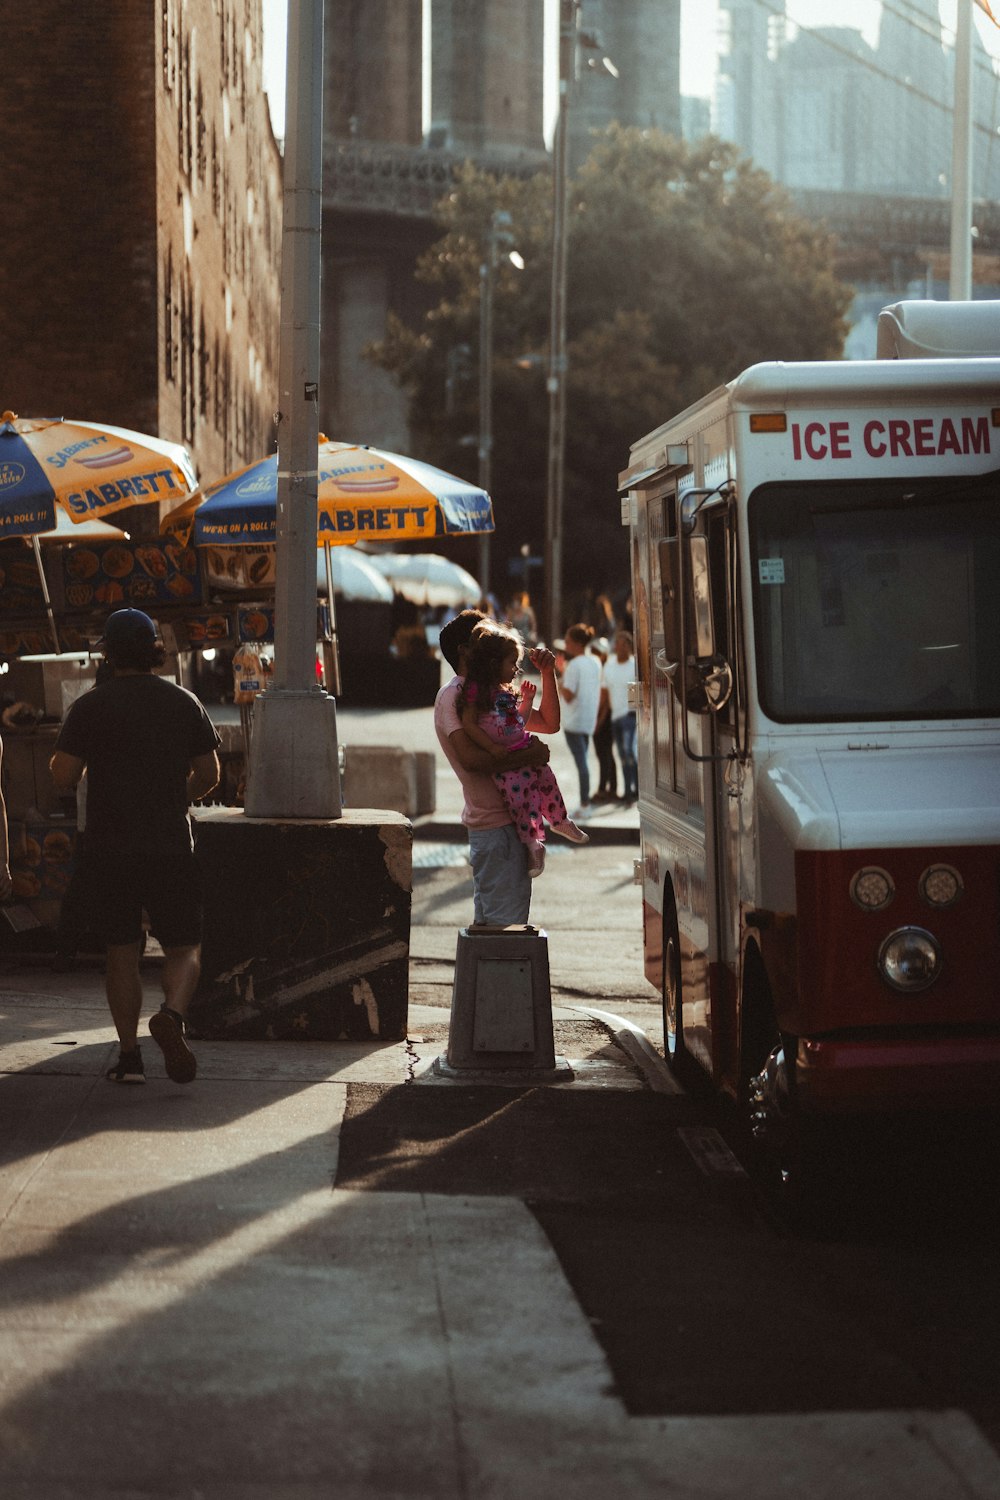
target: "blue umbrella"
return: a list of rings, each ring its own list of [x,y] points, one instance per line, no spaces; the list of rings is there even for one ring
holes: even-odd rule
[[[407,541],[493,532],[492,502],[484,490],[419,460],[371,448],[320,439],[318,459],[318,545],[341,545],[360,541]],[[162,528],[189,538],[199,545],[271,544],[276,540],[277,454],[272,454],[195,493],[163,521]]]

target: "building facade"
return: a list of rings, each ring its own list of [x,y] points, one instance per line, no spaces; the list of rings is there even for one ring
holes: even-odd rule
[[[261,0],[160,0],[114,7],[92,1],[36,0],[5,17],[6,68],[0,88],[0,154],[5,163],[5,229],[0,254],[0,376],[3,404],[23,416],[66,415],[129,427],[187,444],[205,482],[270,448],[277,388],[282,165],[261,86]],[[136,512],[137,527],[157,520]]]

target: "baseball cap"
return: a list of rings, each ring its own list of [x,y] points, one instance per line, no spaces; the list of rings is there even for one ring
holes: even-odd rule
[[[98,644],[113,647],[119,645],[133,644],[143,641],[154,641],[156,637],[156,625],[150,617],[140,610],[129,608],[113,612],[107,620]]]

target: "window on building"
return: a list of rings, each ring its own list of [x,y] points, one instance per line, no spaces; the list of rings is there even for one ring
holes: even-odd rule
[[[194,433],[193,411],[194,407],[194,352],[193,325],[190,287],[182,281],[180,289],[180,360],[179,365],[182,438],[185,442],[193,441]]]
[[[199,414],[202,419],[207,419],[209,411],[210,381],[210,357],[204,311],[202,311],[199,321],[198,360],[198,376]]]
[[[173,86],[173,70],[172,66],[173,58],[172,33],[172,5],[171,0],[161,0],[161,63],[164,88],[169,92]]]
[[[218,146],[217,126],[213,121],[211,141],[211,174],[213,210],[217,218],[220,214],[221,198],[221,179]]]
[[[212,370],[213,426],[218,433],[222,431],[222,390],[221,386],[222,376],[219,340],[217,336],[213,339]]]
[[[172,248],[168,252],[164,272],[164,326],[163,330],[164,370],[167,380],[172,382],[176,380],[176,364],[173,332],[175,311],[174,302],[173,269]]]
[[[207,123],[205,117],[205,97],[201,77],[199,73],[197,84],[195,103],[196,129],[196,173],[198,181],[203,183],[207,182],[208,173],[207,150]]]

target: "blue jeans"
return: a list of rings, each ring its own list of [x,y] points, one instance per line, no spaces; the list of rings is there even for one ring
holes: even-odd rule
[[[635,712],[630,712],[612,721],[616,748],[622,768],[624,784],[623,797],[628,798],[637,798],[638,792],[636,743],[637,731],[637,721]]]
[[[588,756],[588,752],[590,736],[582,732],[565,730],[565,737],[577,768],[580,787],[580,806],[586,806],[590,800],[590,786]]]
[[[527,923],[530,908],[531,880],[528,871],[526,846],[519,840],[513,824],[509,823],[496,828],[483,830],[469,829],[469,845],[474,884],[474,915],[476,923],[497,926]]]

